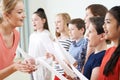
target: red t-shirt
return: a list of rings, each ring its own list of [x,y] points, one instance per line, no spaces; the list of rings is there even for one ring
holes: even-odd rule
[[[113,70],[114,74],[110,73],[108,74],[110,75],[106,76],[103,74],[104,68],[106,64],[115,50],[116,48],[117,47],[113,47],[109,48],[106,52],[104,57],[102,61],[102,63],[100,67],[100,71],[99,75],[98,80],[119,80],[120,70],[120,57],[118,60],[116,64],[116,65]]]
[[[8,66],[13,63],[13,59],[14,59],[17,46],[18,46],[19,38],[20,37],[18,31],[14,30],[14,42],[12,47],[11,48],[7,48],[5,45],[4,40],[3,42],[3,37],[2,37],[0,33],[0,70]]]

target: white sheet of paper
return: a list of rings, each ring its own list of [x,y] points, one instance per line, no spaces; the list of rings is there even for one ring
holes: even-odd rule
[[[68,75],[72,77],[72,78],[76,77],[76,76],[74,72],[72,70],[63,60],[65,60],[65,58],[62,54],[62,50],[61,50],[59,45],[55,42],[54,43],[54,49],[55,47],[54,51],[55,49],[55,54],[54,55],[58,61],[59,63],[62,67],[66,73]],[[60,56],[64,57],[62,58],[62,60]]]
[[[38,58],[40,59],[36,61],[39,61],[40,64],[45,67],[58,77],[59,79],[63,80],[67,80],[65,77],[58,72],[53,69],[53,67],[51,67],[48,63],[43,60],[43,58]],[[18,46],[17,51],[21,53],[24,58],[29,58],[32,57],[28,55],[24,50],[19,47]]]
[[[66,60],[68,63],[73,64],[77,61],[75,60],[74,57],[71,56],[70,53],[67,52],[62,46],[62,44],[61,46],[57,39],[56,37],[55,41],[57,44],[61,52],[62,56],[64,56],[65,59],[63,60]],[[56,46],[55,45],[55,47],[56,47]]]
[[[71,64],[72,69],[77,75],[80,79],[81,80],[89,80],[81,73],[72,65]]]
[[[61,45],[57,42],[54,43],[55,49],[57,54],[56,54],[56,57],[57,57],[58,61],[64,70],[65,70],[65,72],[73,78],[76,77],[76,76],[79,77],[81,80],[89,80],[73,66],[74,61],[77,61],[73,59],[73,57],[69,55],[65,50],[65,49],[62,49]],[[71,68],[69,68],[70,67],[65,64],[65,62],[63,60],[59,59],[60,58],[59,55],[61,55],[62,57],[64,57],[63,59],[67,60],[69,63],[68,63],[70,65]],[[64,54],[67,54],[67,55],[64,55]],[[71,59],[71,61],[68,60]],[[71,69],[72,68],[72,69]]]

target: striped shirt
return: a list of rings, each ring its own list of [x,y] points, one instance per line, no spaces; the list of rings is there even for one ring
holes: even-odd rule
[[[70,39],[66,39],[64,40],[59,40],[59,43],[67,50],[65,51],[69,51],[69,48],[72,42]]]
[[[69,48],[72,42],[70,39],[59,39],[59,43],[63,46],[64,49],[65,47],[66,51],[69,51]],[[54,67],[55,70],[62,74],[64,74],[64,69],[58,64],[60,63],[53,63],[55,64]]]

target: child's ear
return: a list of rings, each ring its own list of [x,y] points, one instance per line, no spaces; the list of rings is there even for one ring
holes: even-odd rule
[[[46,21],[46,19],[42,19],[43,21],[44,24]]]
[[[81,32],[84,33],[85,31],[85,29],[83,28],[81,28]]]
[[[100,40],[105,40],[105,33],[102,33],[101,36]]]

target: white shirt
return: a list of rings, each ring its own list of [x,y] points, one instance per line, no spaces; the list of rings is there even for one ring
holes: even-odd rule
[[[38,58],[39,60],[39,57],[44,57],[47,52],[52,53],[52,51],[53,51],[51,47],[53,46],[51,41],[52,41],[50,37],[50,32],[47,30],[45,30],[41,32],[34,32],[30,35],[30,39],[28,40],[30,40],[29,44],[29,48],[28,52],[30,56],[34,57],[36,60]],[[46,70],[42,65],[38,67],[40,68],[39,69],[33,73],[34,80],[49,80],[51,76],[47,76],[51,74],[49,73],[51,72],[47,71]]]

